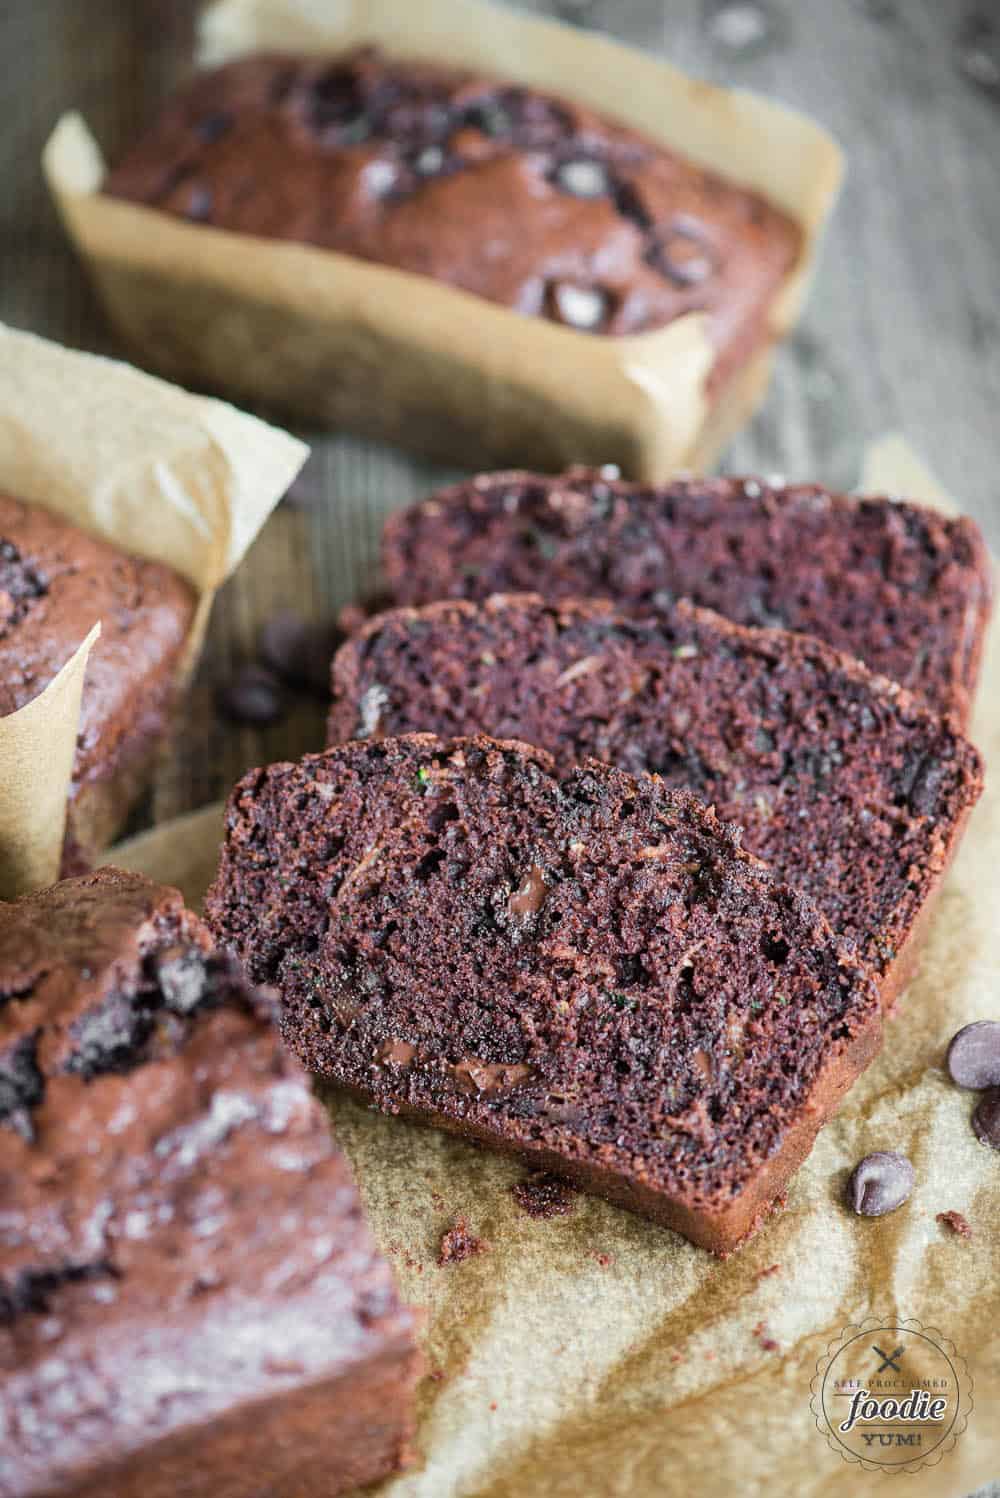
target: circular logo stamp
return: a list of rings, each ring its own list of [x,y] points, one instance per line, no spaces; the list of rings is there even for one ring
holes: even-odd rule
[[[939,1462],[963,1433],[973,1406],[972,1383],[966,1364],[949,1339],[916,1320],[872,1317],[848,1326],[818,1362],[812,1384],[811,1405],[818,1429],[845,1460],[858,1463],[862,1468],[913,1472]]]

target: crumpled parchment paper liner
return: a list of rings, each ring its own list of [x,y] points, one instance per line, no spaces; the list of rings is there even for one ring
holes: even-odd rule
[[[441,283],[318,248],[225,233],[100,195],[105,164],[81,117],[70,114],[57,125],[43,162],[59,211],[117,327],[145,364],[172,376],[207,383],[330,425],[354,428],[474,467],[505,461],[557,469],[571,462],[616,462],[635,477],[663,477],[680,465],[703,466],[748,418],[766,386],[771,356],[759,354],[710,409],[703,388],[713,357],[700,315],[690,315],[657,332],[620,338],[597,338],[510,311]],[[772,332],[782,337],[798,317],[822,227],[838,190],[843,160],[833,140],[810,119],[746,92],[721,90],[606,38],[474,0],[219,0],[202,21],[202,59],[211,63],[263,48],[334,53],[361,42],[378,42],[391,54],[443,60],[575,96],[769,197],[803,226],[804,252],[771,311]]]
[[[195,396],[118,362],[74,351],[0,324],[0,492],[36,503],[129,552],[169,564],[192,584],[200,598],[186,653],[185,671],[193,667],[216,588],[229,575],[306,458],[307,447],[287,434],[218,401]],[[52,881],[58,874],[86,658],[97,634],[93,632],[42,693],[17,712],[0,719],[0,893],[7,897]]]
[[[810,1382],[830,1341],[872,1312],[917,1319],[950,1339],[967,1362],[976,1401],[966,1431],[938,1464],[899,1478],[901,1492],[961,1497],[1000,1472],[1000,1156],[977,1142],[968,1123],[976,1097],[951,1085],[942,1067],[947,1042],[961,1024],[1000,1013],[1000,629],[993,626],[972,734],[993,770],[949,876],[929,934],[921,970],[888,1025],[884,1051],[850,1093],[790,1186],[788,1204],[744,1249],[723,1263],[668,1232],[581,1194],[570,1217],[531,1221],[515,1204],[508,1190],[524,1173],[507,1160],[327,1096],[337,1135],[353,1161],[374,1231],[394,1262],[404,1295],[428,1309],[426,1349],[430,1373],[421,1388],[420,1466],[385,1486],[392,1498],[676,1498],[705,1493],[822,1498],[879,1491],[890,1474],[863,1472],[830,1450],[810,1411]],[[121,849],[127,863],[167,880],[184,875],[195,898],[213,875],[222,811],[214,806],[175,829],[161,828]],[[880,1147],[906,1152],[916,1167],[917,1187],[905,1207],[882,1219],[857,1219],[842,1206],[846,1175],[861,1156]],[[922,471],[897,442],[874,450],[866,476],[877,489],[914,494]],[[482,1255],[443,1269],[435,1263],[441,1235],[461,1214],[490,1245]],[[945,1209],[963,1212],[975,1233],[967,1242],[934,1221]],[[202,867],[193,866],[200,831]]]
[[[90,651],[101,630],[97,623],[60,672],[36,698],[0,722],[0,900],[52,882],[58,871],[67,791],[72,769],[83,682]],[[48,834],[51,828],[59,828],[57,844]]]

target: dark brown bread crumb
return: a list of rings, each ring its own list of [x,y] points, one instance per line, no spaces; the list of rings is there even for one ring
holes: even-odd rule
[[[882,978],[888,1003],[914,964],[912,938],[958,842],[966,815],[983,787],[980,757],[955,728],[898,687],[811,638],[782,631],[747,630],[682,602],[646,619],[631,617],[605,601],[546,603],[535,595],[497,596],[479,605],[458,600],[391,612],[369,622],[334,658],[328,741],[424,730],[446,735],[481,731],[539,744],[565,769],[590,755],[633,772],[654,771],[671,785],[689,789],[742,828],[746,847],[815,899],[837,931],[857,945]],[[529,869],[515,900],[528,910],[538,894]]]
[[[470,1231],[467,1219],[461,1215],[451,1228],[444,1233],[441,1239],[437,1260],[438,1267],[444,1267],[449,1264],[462,1262],[472,1257],[476,1257],[487,1251],[490,1246],[487,1242]]]
[[[766,1321],[759,1321],[754,1328],[754,1335],[761,1349],[767,1351],[775,1351],[780,1349],[780,1344],[772,1337],[768,1334]]]
[[[799,254],[799,228],[762,198],[697,167],[635,132],[603,119],[581,104],[446,67],[390,60],[370,49],[339,58],[248,57],[200,78],[170,104],[159,122],[108,177],[106,191],[214,227],[321,246],[433,278],[516,310],[591,333],[624,334],[661,327],[689,311],[704,311],[720,356],[715,379],[723,379],[767,339],[767,307]]]
[[[936,1214],[935,1220],[948,1228],[956,1235],[969,1240],[973,1237],[973,1230],[964,1215],[955,1210],[950,1210]]]
[[[218,687],[215,704],[221,714],[234,722],[262,726],[274,723],[284,715],[288,704],[276,673],[252,663],[241,667]]]
[[[233,958],[215,953],[204,926],[184,908],[179,892],[108,868],[0,907],[0,1494],[114,1493],[116,1498],[204,1498],[298,1491],[339,1492],[399,1467],[412,1431],[411,1389],[417,1373],[412,1314],[400,1305],[390,1272],[365,1227],[355,1185],[300,1068],[280,1045],[273,1027],[274,996],[250,989]]]
[[[388,586],[398,604],[421,604],[445,597],[483,599],[492,594],[535,591],[547,598],[609,596],[633,613],[664,609],[682,595],[742,625],[778,627],[810,633],[967,722],[978,672],[991,595],[991,562],[976,524],[969,518],[953,519],[909,503],[834,495],[814,485],[784,486],[753,478],[687,479],[658,487],[622,481],[579,468],[554,479],[521,472],[487,474],[448,488],[390,517],[384,531],[383,559]]]
[[[205,906],[216,936],[243,956],[256,980],[276,983],[283,995],[283,1035],[308,1067],[381,1106],[478,1138],[662,1220],[720,1252],[732,1248],[767,1210],[845,1088],[871,1056],[881,1036],[876,985],[805,898],[777,882],[694,797],[592,762],[557,777],[548,755],[521,744],[415,735],[350,745],[245,776],[232,795],[219,873]],[[537,897],[518,899],[531,881]]]
[[[511,1187],[511,1193],[520,1208],[530,1217],[544,1220],[569,1214],[574,1210],[576,1193],[566,1182],[555,1176],[543,1173],[533,1175]]]

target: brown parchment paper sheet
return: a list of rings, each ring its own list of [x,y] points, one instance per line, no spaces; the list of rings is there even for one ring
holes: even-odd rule
[[[168,563],[194,586],[200,600],[187,652],[186,668],[193,666],[216,588],[229,575],[306,458],[308,448],[287,434],[218,401],[192,395],[118,362],[77,352],[0,324],[0,492],[34,502],[129,552]],[[9,897],[57,878],[86,659],[97,633],[96,628],[42,693],[17,712],[0,719],[0,895]]]
[[[518,1210],[508,1188],[524,1175],[518,1166],[437,1133],[377,1116],[331,1094],[330,1117],[355,1167],[373,1227],[409,1299],[427,1308],[426,1349],[430,1374],[421,1387],[420,1466],[385,1487],[394,1498],[657,1498],[717,1493],[819,1498],[879,1491],[891,1474],[862,1472],[829,1449],[810,1413],[810,1381],[828,1343],[869,1314],[914,1318],[953,1341],[973,1378],[975,1406],[966,1431],[938,1465],[897,1478],[900,1492],[961,1496],[1000,1473],[1000,1156],[977,1142],[968,1123],[976,1096],[953,1088],[942,1069],[947,1041],[963,1023],[1000,1014],[1000,625],[993,626],[972,734],[990,766],[987,786],[938,903],[920,971],[888,1025],[883,1053],[852,1090],[790,1186],[788,1205],[741,1252],[721,1263],[671,1233],[582,1195],[570,1216],[535,1222]],[[216,805],[123,846],[111,856],[201,896],[214,871],[223,813]],[[918,1185],[906,1206],[884,1219],[856,1219],[841,1204],[847,1174],[861,1156],[881,1147],[904,1151],[915,1164]],[[888,439],[870,452],[863,489],[922,497],[945,508],[945,498],[900,439]],[[460,1214],[491,1246],[481,1256],[441,1269],[435,1263],[440,1237]],[[975,1235],[967,1242],[934,1221],[946,1209],[964,1213]]]
[[[703,466],[745,421],[768,381],[770,351],[756,357],[709,410],[703,386],[713,358],[700,315],[685,316],[661,331],[622,338],[595,337],[512,312],[441,283],[318,248],[265,240],[189,225],[162,213],[100,196],[105,164],[81,117],[69,114],[56,127],[43,161],[59,211],[119,330],[146,365],[336,426],[353,428],[475,467],[506,461],[555,469],[572,462],[616,462],[634,477],[663,478],[679,466]],[[751,94],[708,86],[661,62],[595,34],[470,0],[220,0],[203,20],[203,61],[214,63],[259,48],[325,53],[372,41],[395,55],[440,59],[575,96],[727,176],[760,190],[800,223],[806,236],[801,260],[774,306],[771,321],[776,338],[789,330],[800,310],[822,227],[840,185],[842,155],[830,137],[808,118]]]

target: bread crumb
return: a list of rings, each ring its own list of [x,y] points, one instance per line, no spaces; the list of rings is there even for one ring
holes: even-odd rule
[[[454,1225],[444,1233],[441,1239],[437,1261],[439,1267],[460,1262],[479,1255],[488,1250],[489,1244],[471,1232],[466,1218],[458,1217]]]
[[[966,1218],[956,1210],[949,1210],[936,1214],[936,1221],[944,1226],[948,1227],[955,1234],[965,1239],[971,1239],[973,1235],[972,1229]]]

